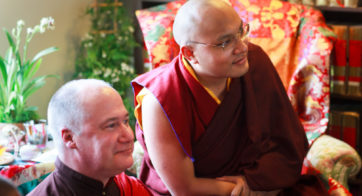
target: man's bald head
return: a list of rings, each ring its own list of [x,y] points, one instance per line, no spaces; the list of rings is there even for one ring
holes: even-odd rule
[[[173,26],[173,35],[175,40],[178,44],[181,47],[187,44],[187,41],[193,40],[193,39],[199,32],[202,27],[202,22],[210,16],[210,12],[217,11],[224,11],[230,9],[232,7],[228,3],[223,0],[189,0],[180,8],[176,16]]]

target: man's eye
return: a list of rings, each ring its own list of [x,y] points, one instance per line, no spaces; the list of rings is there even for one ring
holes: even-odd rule
[[[120,123],[113,123],[109,124],[105,127],[110,128],[114,128],[120,125],[118,124]]]
[[[243,28],[241,28],[238,33],[239,33],[240,36],[243,36],[244,34],[245,33]]]
[[[232,40],[230,39],[227,40],[217,45],[220,47],[223,47],[224,48],[228,46]]]
[[[124,124],[129,124],[129,120],[127,119],[122,121]]]

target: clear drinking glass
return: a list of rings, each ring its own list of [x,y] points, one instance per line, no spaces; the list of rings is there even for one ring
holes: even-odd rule
[[[26,140],[28,144],[36,145],[38,148],[43,149],[46,147],[47,139],[47,135],[46,124],[45,122],[35,123],[33,122],[35,121],[31,121],[24,124],[26,131]]]

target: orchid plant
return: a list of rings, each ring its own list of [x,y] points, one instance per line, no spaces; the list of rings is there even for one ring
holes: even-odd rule
[[[35,26],[32,28],[27,28],[25,42],[22,44],[22,32],[25,25],[23,20],[18,20],[16,28],[12,29],[11,35],[6,28],[4,30],[9,46],[5,56],[0,56],[0,122],[14,123],[19,122],[25,122],[31,120],[37,120],[38,116],[37,111],[37,107],[31,106],[27,106],[27,99],[37,90],[45,84],[45,79],[55,75],[46,75],[35,77],[35,75],[39,68],[42,61],[42,57],[58,50],[56,47],[50,47],[39,52],[30,60],[27,58],[28,46],[33,37],[38,33],[42,34],[49,29],[54,29],[54,19],[50,17],[41,18],[40,24]]]

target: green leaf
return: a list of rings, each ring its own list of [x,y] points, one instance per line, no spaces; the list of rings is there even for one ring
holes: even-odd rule
[[[7,63],[5,64],[10,64],[12,60],[13,52],[12,54],[12,50],[13,49],[9,48],[8,49],[6,52],[4,59]]]
[[[24,112],[25,111],[33,111],[33,112],[37,111],[38,107],[34,106],[32,106],[25,108]]]
[[[9,106],[13,105],[10,103],[13,103],[15,99],[16,102],[17,93],[16,95],[16,92],[11,92],[9,95],[8,102],[8,106]],[[13,107],[8,107],[11,108]]]
[[[24,78],[28,79],[29,77],[29,79],[33,77],[38,70],[40,66],[40,65],[42,62],[42,58],[39,59],[39,60],[35,62],[35,61],[31,63],[27,64],[27,67],[24,73]]]
[[[4,31],[8,40],[8,42],[10,46],[10,48],[12,49],[13,55],[14,53],[16,57],[16,61],[17,60],[19,65],[21,65],[21,60],[19,52],[16,48],[16,47],[12,38],[9,32],[5,29],[4,30]]]
[[[6,85],[5,81],[7,81],[7,76],[6,63],[2,57],[0,57],[0,65],[1,77],[2,75],[0,83],[1,86],[5,86]]]
[[[32,63],[36,61],[43,56],[47,55],[48,54],[52,53],[58,50],[58,48],[56,47],[52,47],[45,49],[36,54],[32,61],[30,62]]]
[[[3,29],[5,33],[8,40],[8,42],[10,46],[11,50],[12,48],[13,53],[16,53],[16,47],[12,38],[8,31],[4,28],[5,29]]]
[[[8,75],[7,86],[8,90],[13,90],[14,83],[16,82],[17,67],[15,61],[13,61],[9,64],[8,71]]]
[[[40,88],[45,84],[45,78],[50,77],[52,76],[47,75],[45,76],[41,76],[34,79],[29,82],[30,83],[26,85],[23,91],[23,95],[26,100],[32,93],[33,93]]]

